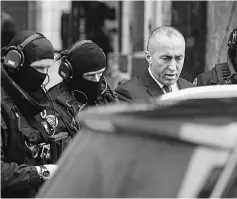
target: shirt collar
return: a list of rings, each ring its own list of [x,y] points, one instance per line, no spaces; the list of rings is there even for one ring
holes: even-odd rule
[[[163,90],[163,86],[165,86],[157,80],[153,75],[151,71],[150,66],[148,67],[148,71],[154,81],[159,85],[162,90]],[[173,92],[179,90],[179,88],[177,84],[177,81],[175,84],[171,85],[172,91]]]
[[[163,88],[164,85],[157,80],[153,75],[151,71],[150,66],[148,67],[148,71],[152,78],[160,87],[161,88]]]

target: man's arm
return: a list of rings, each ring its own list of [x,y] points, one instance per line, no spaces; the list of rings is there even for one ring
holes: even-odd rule
[[[1,118],[1,171],[1,191],[8,190],[12,192],[17,191],[23,189],[37,188],[42,184],[43,180],[40,175],[41,171],[40,167],[38,166],[31,166],[23,164],[19,165],[17,163],[5,161],[4,151],[2,147],[7,145],[2,142],[8,142],[8,139],[4,136],[2,136],[2,134],[7,133],[7,129],[5,123]],[[57,165],[44,165],[48,170],[50,172],[50,176],[53,174],[57,167]]]
[[[41,178],[35,166],[22,165],[18,165],[15,163],[7,163],[2,160],[3,158],[3,152],[1,149],[1,190],[8,189],[10,188],[12,191],[17,190],[28,188],[36,187],[40,185],[41,183]]]
[[[41,179],[36,167],[32,166],[24,165],[18,165],[15,163],[9,162],[5,162],[4,146],[5,147],[7,147],[8,143],[9,133],[7,129],[7,127],[1,115],[1,190],[11,188],[12,191],[36,186],[40,184]]]
[[[13,162],[9,163],[3,161],[3,152],[1,149],[1,191],[7,190],[5,189],[11,190],[11,192],[17,191],[22,189],[39,188],[43,182],[43,180],[40,175],[41,171],[40,166],[31,166],[23,164],[19,165]],[[43,165],[46,167],[50,174],[51,177],[53,174],[56,170],[58,166],[53,164],[49,164],[47,165]]]

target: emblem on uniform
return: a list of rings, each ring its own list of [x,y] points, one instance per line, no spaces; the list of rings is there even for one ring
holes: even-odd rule
[[[41,119],[45,119],[47,114],[45,109],[44,111],[40,112],[40,115]]]
[[[54,131],[58,125],[58,118],[56,116],[52,115],[46,115],[46,117],[45,118],[50,127],[51,130]]]

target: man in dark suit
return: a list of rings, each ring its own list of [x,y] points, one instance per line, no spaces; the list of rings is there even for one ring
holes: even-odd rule
[[[194,87],[193,84],[179,77],[183,67],[185,55],[185,40],[182,34],[175,28],[166,26],[162,26],[157,28],[153,30],[148,40],[147,49],[145,55],[149,65],[148,69],[146,69],[142,75],[133,78],[122,84],[116,88],[119,98],[121,102],[149,102],[153,99],[165,93],[169,92],[173,92],[185,88]]]

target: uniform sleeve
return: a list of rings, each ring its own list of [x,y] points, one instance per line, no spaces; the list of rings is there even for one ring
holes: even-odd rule
[[[41,179],[37,171],[35,166],[21,165],[16,165],[18,164],[12,162],[10,163],[4,162],[2,156],[3,156],[3,152],[1,149],[1,190],[7,189],[11,189],[11,191],[23,189],[27,188],[38,187],[40,184]]]
[[[5,135],[4,137],[3,134],[7,134],[7,130],[6,126],[1,117],[1,169],[1,191],[3,191],[7,189],[9,192],[9,190],[13,191],[28,188],[36,187],[40,185],[41,181],[40,177],[35,166],[21,165],[19,165],[13,162],[7,162],[5,161],[4,146],[6,147],[8,140]]]

